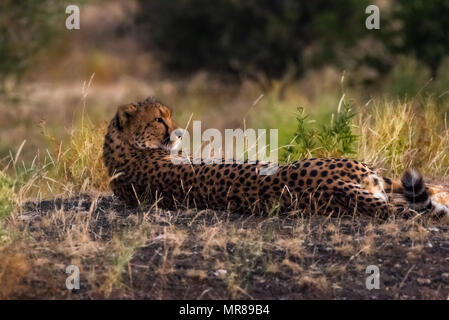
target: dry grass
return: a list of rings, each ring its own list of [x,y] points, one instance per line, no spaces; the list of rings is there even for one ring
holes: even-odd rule
[[[107,191],[109,187],[108,185],[109,179],[102,157],[102,150],[104,138],[106,131],[106,124],[104,123],[98,126],[95,126],[86,118],[87,123],[71,131],[66,145],[50,136],[48,138],[54,143],[52,151],[48,153],[51,162],[52,170],[48,173],[57,181],[64,181],[63,185],[67,191],[78,192],[85,192],[89,190]]]
[[[49,150],[37,155],[32,162],[20,162],[20,151],[5,159],[5,168],[0,174],[0,298],[24,297],[33,298],[247,298],[303,298],[370,297],[363,285],[365,267],[370,264],[384,264],[393,279],[397,275],[403,280],[407,271],[424,257],[431,259],[436,245],[448,240],[443,228],[435,233],[432,228],[442,228],[437,222],[418,219],[408,221],[392,219],[386,222],[356,217],[325,217],[295,212],[290,215],[274,211],[267,217],[252,216],[242,217],[209,210],[184,209],[171,212],[149,206],[132,213],[108,196],[108,179],[101,157],[106,122],[95,123],[84,113],[64,137],[59,137],[49,130],[43,132],[49,143]],[[372,107],[357,107],[359,115],[355,124],[359,134],[356,157],[386,171],[390,176],[398,176],[405,167],[416,166],[430,176],[448,177],[449,133],[443,114],[430,101],[421,106],[411,103],[374,101]],[[418,275],[423,284],[439,270],[426,268],[425,264],[414,268],[401,285],[389,292],[383,291],[379,296],[418,294],[416,283]],[[79,266],[82,275],[80,292],[67,290],[65,286],[65,268],[72,264]],[[444,297],[449,288],[445,279],[440,285],[431,283],[425,292],[427,298]],[[54,197],[67,200],[55,205],[45,201],[37,208],[27,203],[30,199],[42,201]],[[278,101],[278,107],[288,113],[294,109],[294,103]],[[274,112],[272,103],[261,102],[263,110]],[[258,121],[257,114],[248,113],[254,123]],[[81,103],[85,111],[87,95]],[[447,266],[447,259],[440,268]]]
[[[432,255],[428,242],[437,246],[448,238],[443,228],[437,233],[441,240],[436,241],[434,228],[442,228],[433,221],[398,221],[385,223],[361,217],[356,219],[350,217],[330,218],[315,215],[296,218],[280,216],[270,218],[223,213],[218,218],[215,211],[207,211],[190,224],[197,212],[180,210],[173,212],[152,208],[145,208],[137,212],[129,212],[114,199],[90,196],[71,200],[65,209],[54,208],[48,202],[36,208],[29,203],[19,214],[7,220],[6,229],[11,237],[9,244],[2,246],[0,267],[1,293],[3,298],[21,297],[36,298],[62,297],[67,298],[255,298],[259,297],[318,298],[345,296],[344,291],[354,286],[354,297],[362,297],[369,292],[357,284],[358,276],[363,278],[366,266],[375,263],[386,273],[403,274],[412,264],[419,264],[409,281],[416,281],[416,277],[428,279],[436,275],[427,269],[425,259],[441,259]],[[79,292],[65,289],[65,267],[73,264],[81,269],[81,288]],[[439,291],[432,287],[437,297],[446,292],[443,285]],[[388,233],[393,223],[398,232]],[[399,269],[388,266],[398,263],[402,264]],[[409,291],[413,283],[406,282]]]
[[[398,177],[405,168],[412,166],[446,186],[449,173],[449,142],[447,84],[447,63],[440,76],[441,99],[424,99],[418,95],[406,101],[376,98],[366,103],[370,95],[356,86],[364,78],[354,73],[345,76],[356,85],[347,89],[340,71],[332,67],[309,71],[302,80],[289,84],[280,100],[284,80],[274,81],[274,90],[262,94],[258,85],[249,81],[224,85],[206,73],[199,73],[187,79],[174,79],[161,74],[160,64],[127,38],[117,39],[116,28],[124,18],[113,2],[84,7],[84,24],[102,27],[82,28],[61,52],[44,53],[27,83],[11,90],[16,102],[0,101],[0,299],[23,298],[118,299],[230,299],[272,298],[283,299],[347,298],[444,299],[449,298],[449,261],[447,256],[449,228],[445,224],[423,217],[406,221],[395,217],[386,221],[357,216],[325,217],[316,212],[279,213],[275,206],[268,216],[243,216],[210,210],[199,211],[192,207],[167,212],[150,205],[131,212],[110,195],[107,176],[101,157],[106,123],[114,114],[118,105],[154,95],[174,108],[176,119],[182,128],[191,120],[201,119],[203,128],[279,128],[279,146],[291,144],[297,125],[297,107],[304,107],[314,124],[329,126],[335,118],[343,90],[358,114],[351,126],[359,137],[353,154],[347,154],[370,164],[390,177]],[[386,93],[403,84],[393,79],[408,76],[415,86],[425,86],[428,79],[420,72],[414,73],[416,62],[399,64],[382,87]],[[381,271],[381,289],[370,291],[365,288],[366,266],[378,265]],[[81,290],[68,290],[65,286],[67,265],[77,265],[81,273]],[[307,154],[342,156],[337,150],[319,145]],[[94,73],[96,81],[75,82]]]
[[[358,125],[361,131],[357,154],[360,159],[373,164],[374,167],[387,169],[390,175],[397,176],[401,174],[405,168],[415,167],[419,169],[425,174],[442,178],[449,174],[449,129],[447,125],[447,114],[443,111],[438,110],[433,101],[427,100],[418,105],[412,102],[376,102],[368,114],[360,114]]]

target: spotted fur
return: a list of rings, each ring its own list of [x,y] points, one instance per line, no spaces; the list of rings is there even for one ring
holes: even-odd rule
[[[169,151],[175,142],[170,141],[170,135],[177,127],[172,119],[170,109],[153,98],[149,98],[142,102],[121,106],[109,125],[104,144],[104,161],[112,180],[110,185],[114,193],[127,204],[134,206],[144,201],[157,201],[158,205],[167,208],[173,208],[179,205],[186,205],[198,208],[227,209],[243,212],[253,212],[268,211],[274,208],[282,210],[311,209],[319,213],[356,212],[371,215],[385,216],[406,212],[403,205],[389,203],[387,193],[403,193],[414,209],[429,209],[423,178],[411,177],[406,173],[402,182],[381,177],[365,164],[353,159],[339,158],[319,158],[307,159],[278,167],[276,173],[269,175],[261,175],[260,170],[267,167],[265,163],[199,164],[172,164]]]

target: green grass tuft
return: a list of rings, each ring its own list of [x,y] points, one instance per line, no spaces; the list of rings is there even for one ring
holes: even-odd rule
[[[10,215],[13,211],[15,207],[15,201],[14,184],[13,180],[6,175],[2,172],[0,172],[0,220]]]
[[[298,113],[296,117],[297,123],[297,127],[294,136],[292,145],[286,148],[287,152],[281,157],[285,160],[295,160],[310,157],[321,157],[342,156],[355,155],[356,145],[358,137],[354,132],[355,127],[353,120],[356,114],[348,103],[343,101],[337,113],[332,115],[329,123],[323,123],[319,124],[315,121],[310,119],[310,115],[306,114],[303,108],[298,108]]]

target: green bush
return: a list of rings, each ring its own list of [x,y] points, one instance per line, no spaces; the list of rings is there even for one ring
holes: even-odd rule
[[[356,154],[356,145],[358,137],[353,131],[354,126],[353,119],[356,114],[353,112],[350,105],[343,100],[341,106],[336,114],[333,114],[329,123],[317,125],[315,121],[311,120],[302,108],[298,108],[297,121],[297,128],[293,138],[294,144],[286,149],[287,153],[281,157],[289,161],[311,157],[338,157]]]

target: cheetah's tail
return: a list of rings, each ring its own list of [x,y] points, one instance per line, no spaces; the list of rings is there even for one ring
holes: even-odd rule
[[[409,169],[404,172],[401,180],[402,186],[402,191],[405,198],[407,202],[408,202],[412,209],[419,211],[429,211],[435,214],[439,218],[446,216],[449,219],[449,208],[446,206],[436,201],[432,197],[438,190],[437,188],[433,188],[426,185],[422,176],[419,172],[413,169]]]

